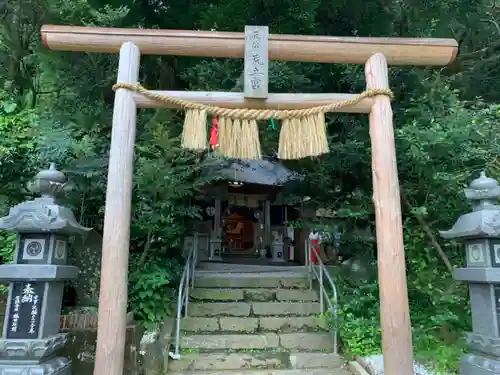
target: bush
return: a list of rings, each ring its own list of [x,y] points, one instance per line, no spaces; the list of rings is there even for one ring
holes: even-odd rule
[[[2,231],[0,234],[0,255],[3,264],[8,264],[13,262],[16,247],[17,235],[13,233]],[[0,285],[0,294],[8,294],[8,287],[5,285]]]
[[[171,306],[175,299],[177,290],[175,289],[182,268],[180,264],[177,260],[165,256],[157,255],[151,258],[142,265],[138,265],[138,257],[133,254],[131,258],[129,277],[129,308],[134,314],[135,319],[147,326],[162,322],[170,311]]]

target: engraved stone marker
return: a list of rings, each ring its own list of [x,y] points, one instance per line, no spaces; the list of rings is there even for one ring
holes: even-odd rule
[[[71,210],[57,203],[56,195],[69,189],[69,185],[64,174],[56,170],[53,163],[50,168],[39,173],[28,187],[32,192],[42,194],[41,198],[24,202],[11,208],[8,216],[0,218],[0,229],[17,232],[18,238],[14,264],[0,265],[0,282],[9,282],[9,293],[3,329],[3,336],[0,340],[0,375],[71,375],[71,360],[56,356],[57,351],[67,342],[67,334],[59,333],[64,281],[75,278],[78,272],[76,267],[66,265],[67,259],[69,236],[82,236],[90,230],[78,224]]]
[[[461,361],[460,371],[462,375],[487,375],[500,374],[500,274],[497,269],[500,265],[500,206],[496,204],[500,194],[500,188],[497,181],[487,177],[483,171],[480,177],[472,182],[469,189],[465,189],[466,198],[473,202],[473,212],[461,216],[450,230],[440,232],[443,237],[449,239],[461,239],[465,241],[467,268],[456,269],[454,277],[459,280],[467,281],[469,285],[473,332],[467,334],[466,338],[470,351]]]
[[[40,322],[41,308],[43,301],[44,287],[44,283],[28,282],[16,282],[12,284],[12,295],[8,309],[9,313],[6,320],[7,324],[6,335],[7,339],[19,339],[26,338],[33,339],[38,338],[40,327]]]
[[[244,94],[245,98],[249,98],[266,99],[268,95],[268,37],[269,31],[267,26],[245,26],[245,34],[244,89]]]

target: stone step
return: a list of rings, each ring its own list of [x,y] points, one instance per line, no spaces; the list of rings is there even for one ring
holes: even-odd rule
[[[169,371],[202,371],[225,370],[264,369],[303,369],[326,368],[333,369],[342,367],[344,361],[337,354],[329,353],[313,353],[303,352],[299,353],[279,352],[242,352],[238,353],[193,353],[183,354],[181,359],[169,362]]]
[[[210,301],[285,301],[310,301],[317,302],[319,299],[317,292],[315,290],[303,289],[264,289],[260,288],[250,289],[225,289],[203,288],[197,288],[190,292],[190,297],[195,300]]]
[[[324,368],[322,369],[310,369],[306,370],[302,369],[273,369],[251,370],[246,370],[236,371],[232,370],[224,371],[225,370],[217,371],[203,371],[202,374],[205,375],[353,375],[350,371],[345,368],[341,368],[333,369]],[[183,371],[179,372],[171,372],[170,375],[200,375],[200,372],[188,372]]]
[[[256,264],[242,264],[227,262],[222,263],[218,262],[202,262],[198,265],[197,270],[202,271],[208,271],[253,272],[268,272],[291,271],[306,271],[306,267],[299,265],[290,263],[278,264],[279,263],[272,264],[268,264],[266,259],[265,263],[256,262]],[[248,263],[252,263],[252,261],[247,261]]]
[[[237,317],[258,316],[307,316],[321,313],[320,304],[316,302],[303,303],[301,302],[256,302],[252,303],[242,302],[198,302],[196,303],[190,303],[188,307],[188,315],[195,317],[233,316]]]
[[[188,332],[240,332],[245,332],[249,333],[260,332],[283,332],[306,331],[324,330],[328,329],[326,320],[322,317],[307,316],[305,317],[294,317],[291,319],[287,317],[194,317],[182,318],[182,330]]]
[[[225,334],[185,335],[181,338],[181,347],[184,349],[197,349],[205,351],[236,350],[266,350],[279,348],[281,349],[299,351],[327,351],[331,352],[333,348],[333,338],[331,333],[323,332],[314,332],[312,333],[279,333],[251,334]]]
[[[169,361],[168,367],[170,371],[198,371],[229,370],[252,369],[265,369],[286,368],[288,364],[287,358],[289,353],[271,352],[248,352],[246,353],[201,353],[195,354],[190,353],[182,355],[181,359],[173,361]]]
[[[226,273],[222,272],[206,273],[197,272],[195,279],[195,287],[200,288],[273,288],[298,289],[309,289],[309,282],[306,276],[300,272],[284,272],[262,272],[248,273],[244,272],[240,273]]]

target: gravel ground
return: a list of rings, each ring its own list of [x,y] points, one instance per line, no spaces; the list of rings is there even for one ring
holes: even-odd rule
[[[384,375],[383,366],[383,355],[373,355],[361,358],[367,364],[376,372],[372,375]],[[420,364],[414,361],[414,374],[417,375],[439,375],[439,374],[424,367]]]

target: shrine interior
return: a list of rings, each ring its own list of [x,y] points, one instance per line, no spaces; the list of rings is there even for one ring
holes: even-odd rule
[[[256,263],[267,264],[286,263],[290,265],[301,263],[300,257],[295,256],[303,251],[297,241],[302,235],[301,231],[293,228],[290,223],[301,216],[301,207],[284,201],[283,186],[297,178],[277,160],[257,160],[255,161],[237,161],[222,170],[224,178],[207,186],[194,203],[203,208],[202,219],[196,222],[192,235],[187,237],[184,244],[184,253],[188,252],[196,235],[199,239],[199,261],[206,262]]]

